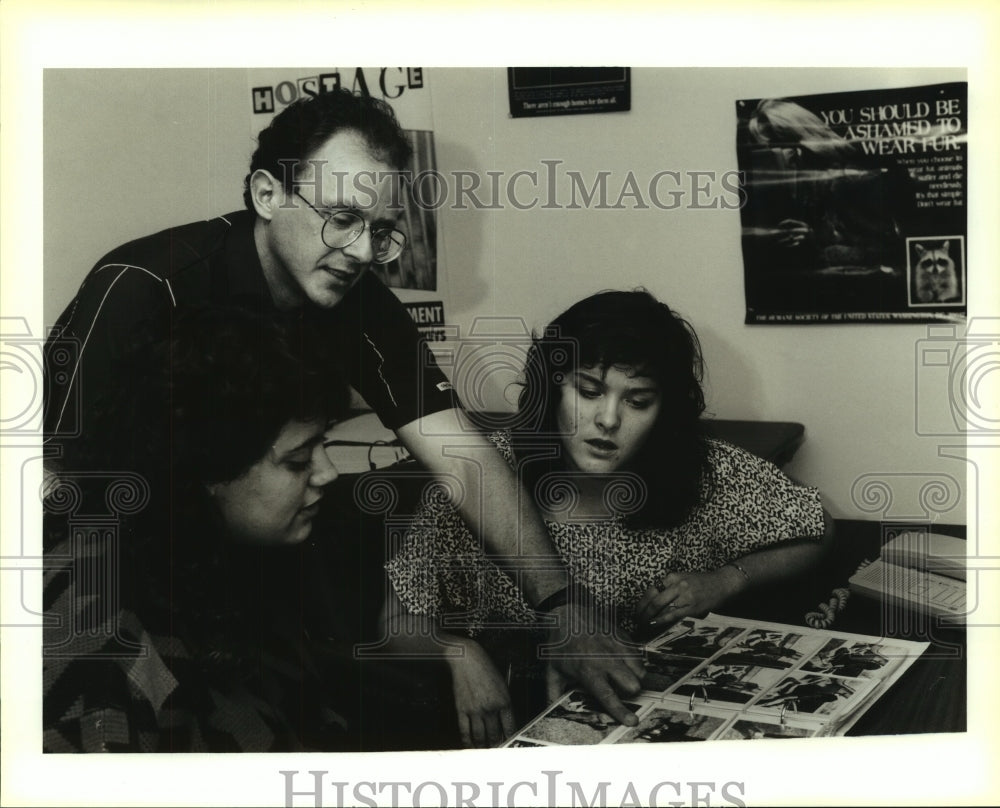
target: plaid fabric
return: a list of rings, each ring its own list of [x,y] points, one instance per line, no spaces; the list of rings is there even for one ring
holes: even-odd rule
[[[93,535],[61,538],[48,550],[44,586],[45,621],[43,657],[43,751],[53,753],[81,752],[280,751],[338,749],[346,742],[345,721],[326,705],[319,672],[290,643],[284,654],[274,642],[262,645],[245,674],[229,681],[210,674],[211,666],[191,653],[191,645],[169,631],[155,633],[131,610],[117,603],[115,566],[107,557],[111,544],[96,531]]]

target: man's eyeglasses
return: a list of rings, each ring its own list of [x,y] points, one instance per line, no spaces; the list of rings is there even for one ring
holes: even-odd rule
[[[324,220],[321,237],[325,245],[332,249],[344,248],[358,240],[367,226],[365,220],[357,213],[347,210],[334,210],[326,211],[318,209],[306,200],[299,192],[295,191],[296,195]],[[370,230],[374,262],[381,264],[389,263],[399,257],[406,245],[406,236],[399,230],[392,228],[378,228]]]

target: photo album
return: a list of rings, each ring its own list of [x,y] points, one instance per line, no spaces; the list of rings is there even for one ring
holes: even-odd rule
[[[928,643],[852,634],[773,623],[765,623],[711,614],[701,619],[685,618],[642,647],[645,669],[641,694],[626,703],[640,721],[632,728],[620,724],[603,711],[595,700],[581,690],[569,690],[502,745],[516,747],[802,737],[843,735],[928,647]]]

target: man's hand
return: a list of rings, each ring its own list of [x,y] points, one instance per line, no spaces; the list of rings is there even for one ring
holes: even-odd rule
[[[569,603],[547,612],[559,622],[548,631],[548,641],[539,646],[539,652],[563,678],[588,691],[615,720],[628,726],[634,726],[638,723],[634,713],[622,703],[621,697],[635,697],[640,691],[644,668],[636,646],[629,644],[614,634],[614,621],[608,617],[595,616],[593,605]],[[550,699],[558,694],[550,692],[561,685],[549,678]]]

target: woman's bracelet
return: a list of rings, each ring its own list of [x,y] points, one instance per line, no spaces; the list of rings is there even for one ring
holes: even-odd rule
[[[730,566],[736,569],[744,578],[747,582],[751,582],[751,577],[744,567],[737,562],[731,560],[722,566]]]

